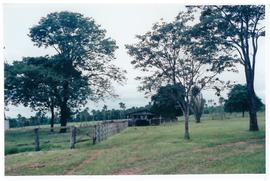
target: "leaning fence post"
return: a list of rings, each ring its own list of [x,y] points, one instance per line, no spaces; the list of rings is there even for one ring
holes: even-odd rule
[[[35,136],[35,151],[40,151],[40,147],[39,136],[39,128],[35,128],[34,130]]]
[[[74,126],[72,126],[71,129],[70,143],[70,147],[71,149],[75,148],[76,138],[76,127]]]

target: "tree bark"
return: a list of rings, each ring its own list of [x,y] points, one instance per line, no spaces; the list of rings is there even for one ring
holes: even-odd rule
[[[35,128],[34,130],[35,136],[35,151],[40,151],[40,146],[39,133],[39,128]]]
[[[51,110],[51,117],[50,124],[51,130],[49,131],[54,132],[54,117],[55,119],[54,112],[54,106],[52,103]]]
[[[188,107],[185,113],[184,112],[185,118],[185,130],[184,139],[189,140],[190,139],[189,128],[189,109]]]
[[[250,121],[249,130],[252,131],[257,131],[259,130],[257,120],[256,102],[256,95],[254,89],[254,79],[252,70],[250,66],[251,65],[245,65],[245,70],[247,86],[249,103],[249,113]]]
[[[63,85],[63,100],[60,107],[60,122],[61,126],[60,133],[65,133],[67,129],[66,128],[67,122],[70,117],[70,112],[67,104],[68,98],[68,81],[65,81]]]
[[[196,123],[200,123],[201,122],[200,119],[201,116],[196,115],[195,117],[196,119]]]
[[[249,111],[250,121],[250,125],[249,130],[252,131],[257,131],[259,130],[257,120],[256,102],[255,98],[256,96],[254,90],[253,85],[248,86],[249,88],[248,95],[249,93]]]
[[[66,133],[66,131],[67,121],[69,117],[69,113],[66,103],[62,103],[62,105],[60,107],[60,122],[61,126],[60,133]]]

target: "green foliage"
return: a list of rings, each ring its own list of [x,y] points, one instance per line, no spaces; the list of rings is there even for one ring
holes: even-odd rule
[[[53,56],[39,57],[35,58],[29,57],[22,59],[24,61],[16,62],[12,65],[5,64],[5,99],[6,104],[10,103],[17,104],[21,103],[26,106],[30,105],[33,109],[37,107],[44,109],[57,106],[60,110],[61,124],[65,126],[74,109],[80,109],[80,107],[85,105],[88,100],[98,101],[99,99],[103,99],[108,96],[116,96],[113,91],[112,83],[115,82],[122,84],[125,80],[124,71],[112,64],[112,60],[115,59],[114,53],[117,48],[115,41],[110,38],[106,37],[106,31],[96,24],[92,18],[88,18],[78,13],[64,11],[60,12],[51,13],[41,19],[38,24],[30,28],[29,36],[37,47],[53,48],[57,53]]]
[[[152,103],[151,110],[152,112],[159,116],[160,114],[162,117],[169,118],[174,118],[183,114],[178,104],[176,99],[177,95],[175,94],[176,92],[173,85],[168,85],[159,88],[156,94],[151,97],[151,105]],[[179,89],[179,91],[184,91]],[[183,95],[184,92],[182,92]]]
[[[79,121],[84,122],[92,120],[92,117],[89,112],[89,108],[86,108],[82,111],[77,113],[76,116]]]
[[[200,22],[197,26],[197,30],[193,33],[200,37],[204,38],[205,51],[214,47],[219,47],[219,49],[223,50],[223,56],[229,56],[233,57],[231,62],[229,61],[230,64],[239,63],[244,66],[247,87],[249,96],[248,97],[250,105],[249,107],[250,121],[250,131],[258,131],[258,128],[256,112],[256,94],[254,88],[254,81],[256,62],[257,55],[259,44],[258,42],[260,38],[265,36],[265,5],[215,5],[211,6],[207,5],[208,6],[200,6]],[[224,62],[223,57],[219,61]]]
[[[54,56],[50,57],[46,56],[47,57],[26,57],[21,61],[16,61],[11,64],[6,64],[5,73],[5,101],[11,103],[15,105],[19,104],[23,104],[25,106],[30,106],[32,109],[40,111],[50,111],[54,112],[54,108],[60,108],[63,97],[63,89],[62,82],[65,78],[65,71],[62,65],[62,60],[58,56]],[[66,103],[72,108],[79,109],[81,105],[84,105],[89,97],[90,99],[92,95],[90,89],[85,78],[81,76],[81,73],[71,67],[69,73],[70,71],[74,75],[72,81],[71,79],[69,84],[71,92],[69,94],[69,101]]]
[[[72,79],[73,75],[71,71],[75,69],[80,72],[84,70],[84,76],[87,80],[91,90],[95,92],[94,95],[98,97],[102,97],[106,95],[106,93],[112,93],[111,80],[123,83],[125,78],[123,75],[124,71],[110,63],[115,58],[114,53],[117,48],[115,41],[106,37],[106,31],[96,24],[94,20],[91,18],[84,17],[82,14],[64,11],[60,12],[51,13],[41,19],[37,25],[32,27],[29,35],[37,47],[51,47],[55,49],[59,58],[63,60],[61,64],[65,72],[65,79]]]
[[[246,85],[242,85],[238,84],[234,86],[228,94],[228,98],[229,99],[225,100],[224,108],[226,112],[244,112],[249,110],[249,106],[248,91]],[[260,99],[256,95],[256,108],[257,112],[263,105],[263,104]]]
[[[34,109],[47,109],[50,107],[53,96],[53,87],[57,85],[57,80],[53,79],[51,70],[48,66],[48,57],[38,57],[34,58],[30,57],[26,57],[21,61],[16,61],[11,64],[5,64],[5,100],[6,104],[11,103],[16,105],[21,103],[25,106],[29,106]]]
[[[203,35],[205,43],[204,43],[206,50],[215,47],[219,47],[224,50],[225,49],[233,50],[237,53],[232,54],[235,58],[234,61],[250,67],[252,72],[254,67],[258,46],[258,39],[263,36],[265,36],[265,28],[262,23],[265,18],[265,5],[224,5],[222,6],[201,6],[200,23],[196,25],[196,29],[193,33],[199,37]],[[229,56],[233,52],[223,51],[225,56]],[[253,52],[253,55],[251,56],[246,53]]]
[[[222,91],[220,87],[224,87],[228,84],[216,77],[225,70],[234,70],[235,66],[231,62],[232,56],[224,55],[219,45],[212,44],[213,46],[209,47],[205,44],[209,43],[204,36],[198,35],[198,29],[199,23],[194,25],[194,13],[191,11],[186,11],[184,12],[180,12],[173,21],[169,22],[162,21],[154,24],[151,30],[142,35],[137,35],[136,37],[138,41],[131,45],[126,45],[129,55],[135,59],[131,62],[137,70],[138,69],[146,73],[136,78],[142,83],[139,87],[139,91],[143,91],[147,95],[157,90],[162,86],[170,84],[175,85],[173,86],[179,85],[184,89],[183,94],[176,98],[178,105],[186,116],[186,129],[185,138],[189,140],[188,125],[188,121],[191,103],[191,98],[193,93],[196,94],[206,87],[211,87],[216,88],[217,92]],[[225,51],[231,51],[228,49],[224,50]],[[213,37],[206,37],[210,39]]]
[[[32,27],[29,35],[37,47],[51,47],[55,49],[59,60],[61,69],[65,79],[61,82],[63,90],[61,96],[62,98],[59,104],[61,116],[61,122],[64,127],[70,115],[70,107],[76,107],[76,105],[70,106],[69,104],[72,93],[76,87],[83,88],[90,88],[92,94],[91,95],[92,100],[96,100],[101,99],[108,95],[113,95],[112,80],[122,84],[125,79],[124,71],[110,63],[115,58],[114,53],[117,48],[115,41],[105,36],[106,31],[100,28],[100,25],[97,25],[93,19],[85,17],[81,14],[64,11],[60,12],[51,13],[41,19],[37,25]],[[79,105],[83,105],[88,100],[84,98],[88,94],[84,94],[81,96],[75,94],[73,98],[80,99]],[[76,86],[72,87],[72,80],[83,80],[83,86],[79,86],[77,81],[74,82]]]
[[[151,31],[146,32],[144,35],[137,35],[138,42],[132,45],[126,45],[128,52],[134,59],[131,63],[138,69],[144,72],[151,73],[146,76],[138,76],[137,79],[141,81],[142,85],[138,89],[149,94],[152,90],[156,90],[161,86],[169,83],[172,84],[180,83],[185,88],[187,95],[195,84],[200,90],[206,86],[210,86],[213,82],[217,83],[222,81],[221,80],[214,78],[216,74],[221,72],[230,67],[231,68],[234,66],[228,62],[231,57],[221,55],[217,46],[205,50],[204,37],[198,36],[192,32],[197,31],[197,26],[188,26],[194,19],[193,13],[185,12],[180,12],[173,22],[166,22],[162,21],[154,24]],[[224,61],[219,61],[221,59]]]
[[[126,107],[125,103],[121,102],[120,101],[119,106],[120,108],[124,110],[126,109]]]

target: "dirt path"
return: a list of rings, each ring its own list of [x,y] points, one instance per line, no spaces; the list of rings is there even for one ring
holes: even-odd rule
[[[75,175],[77,171],[82,170],[84,166],[88,164],[94,160],[101,154],[101,150],[99,150],[95,151],[95,152],[91,154],[89,158],[85,160],[73,169],[71,170],[70,170],[63,175]]]
[[[112,175],[133,175],[138,174],[144,170],[143,168],[139,167],[133,167],[135,168],[130,168],[122,169],[112,173]]]
[[[219,144],[211,147],[201,148],[199,148],[192,151],[195,152],[199,152],[210,151],[214,149],[222,148],[227,147],[235,147],[243,145],[249,145],[251,147],[258,147],[265,146],[259,142],[265,141],[265,139],[247,139],[249,140],[235,142],[231,143],[229,143]]]

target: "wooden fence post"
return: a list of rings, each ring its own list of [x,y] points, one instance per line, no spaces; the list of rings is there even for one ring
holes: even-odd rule
[[[96,143],[97,135],[96,132],[97,134],[96,125],[94,125],[93,136],[93,145],[97,144]]]
[[[106,138],[106,127],[104,126],[106,126],[104,122],[103,124],[103,140],[107,139]]]
[[[100,128],[100,134],[101,132],[100,140],[102,141],[104,137],[103,123],[101,123]]]
[[[108,132],[108,123],[105,123],[104,127],[105,125],[105,139],[107,139],[108,135],[107,136]]]
[[[112,135],[111,134],[111,123],[109,123],[108,126],[108,136]]]
[[[39,136],[39,128],[35,128],[34,130],[35,136],[35,151],[40,151],[40,147]]]
[[[100,124],[96,125],[98,126],[97,129],[97,141],[100,142]]]
[[[72,126],[71,129],[70,143],[70,147],[71,149],[75,148],[76,138],[76,127],[74,126]]]
[[[108,135],[108,123],[105,123],[105,139],[107,139]]]

